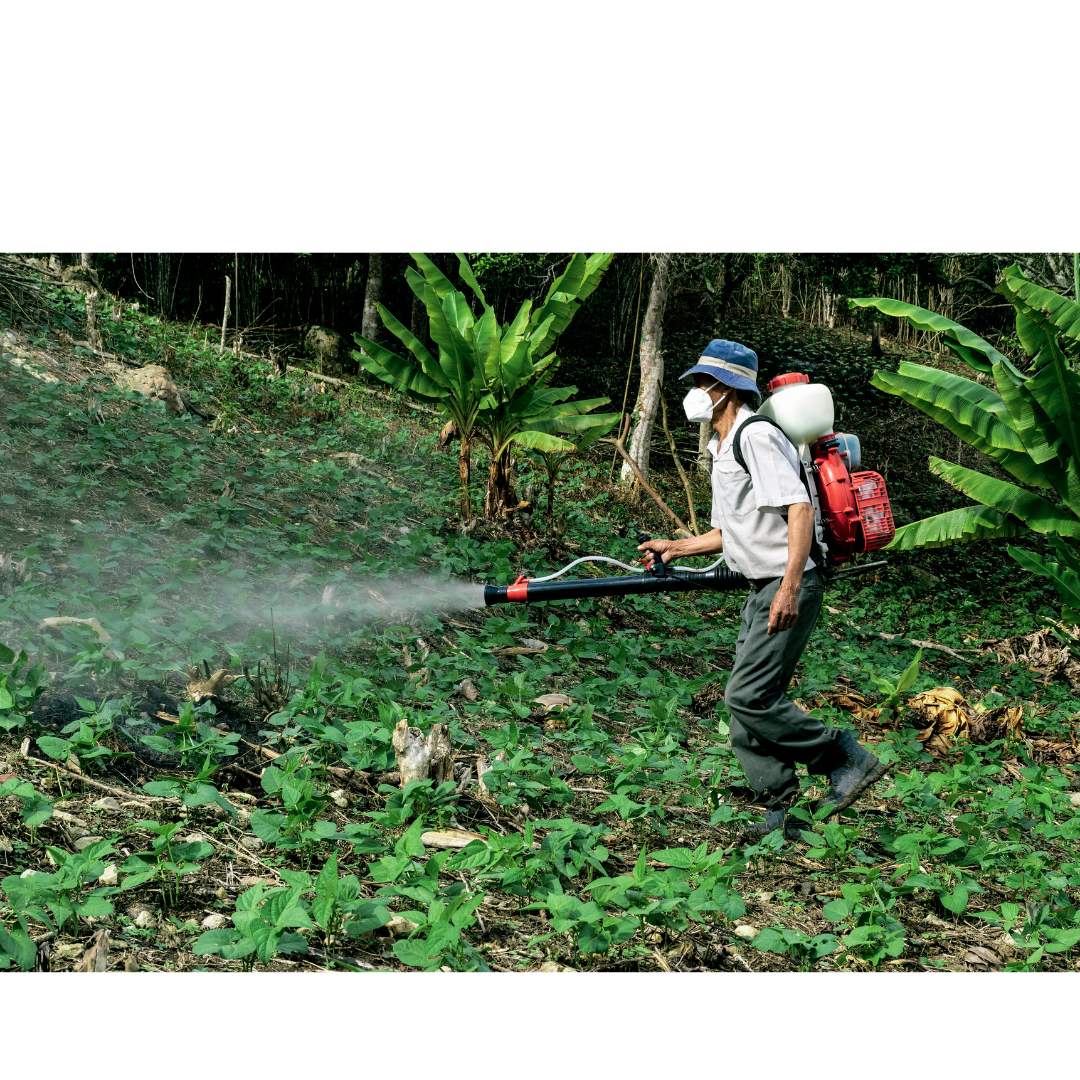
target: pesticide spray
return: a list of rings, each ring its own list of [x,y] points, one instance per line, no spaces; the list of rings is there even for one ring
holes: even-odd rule
[[[530,579],[521,574],[513,584],[503,586],[444,580],[419,575],[391,580],[339,581],[324,585],[321,592],[274,599],[274,617],[280,629],[295,632],[353,619],[361,623],[411,619],[420,614],[459,611],[502,604],[693,591],[736,591],[750,588],[746,578],[723,565],[723,557],[703,569],[684,566],[667,566],[657,557],[643,571],[618,560],[598,555],[579,558],[551,575]],[[791,373],[775,377],[766,387],[772,393],[752,419],[770,422],[782,430],[796,448],[804,481],[815,513],[816,561],[826,581],[842,575],[863,573],[885,566],[883,561],[840,567],[891,542],[895,529],[884,481],[878,473],[860,469],[860,444],[856,435],[835,432],[831,392],[823,384],[811,384],[805,374]],[[630,573],[610,577],[563,578],[570,569],[585,562],[612,564]],[[270,601],[256,606],[249,602],[240,616],[265,623]],[[738,430],[735,441],[736,461],[740,460]],[[638,534],[638,543],[651,539],[645,534]]]

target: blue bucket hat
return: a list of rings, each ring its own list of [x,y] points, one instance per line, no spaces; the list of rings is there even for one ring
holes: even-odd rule
[[[680,380],[695,373],[704,373],[735,389],[754,392],[760,397],[761,393],[757,386],[758,360],[756,353],[739,343],[714,338],[703,351],[698,363],[683,373]]]

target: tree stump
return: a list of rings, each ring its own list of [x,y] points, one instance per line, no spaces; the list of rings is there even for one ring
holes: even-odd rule
[[[409,727],[407,719],[402,719],[395,727],[392,742],[399,768],[401,789],[414,780],[433,779],[437,785],[452,778],[452,750],[447,727],[440,723],[435,723],[426,738],[418,727]]]

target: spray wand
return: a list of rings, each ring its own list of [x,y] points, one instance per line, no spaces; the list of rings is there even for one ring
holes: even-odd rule
[[[749,582],[745,576],[721,565],[723,557],[703,569],[680,566],[667,567],[659,556],[647,565],[645,573],[636,572],[636,568],[613,558],[596,555],[578,558],[555,573],[542,578],[530,579],[520,574],[515,582],[507,586],[486,585],[484,589],[485,606],[507,603],[523,603],[607,596],[639,595],[657,593],[699,591],[736,591],[749,588]],[[574,566],[586,562],[605,562],[627,569],[632,573],[610,577],[557,580]],[[886,565],[883,560],[836,572],[833,576],[866,572]],[[639,544],[652,538],[646,534],[638,534]]]
[[[485,585],[485,604],[522,603],[607,596],[617,596],[704,590],[731,591],[748,588],[748,581],[744,576],[721,565],[723,558],[702,569],[680,566],[668,567],[659,556],[648,563],[644,573],[637,572],[636,568],[613,558],[596,555],[577,558],[555,573],[542,578],[530,579],[521,574],[513,584],[506,586]],[[604,562],[632,571],[628,574],[609,577],[557,580],[577,564]],[[652,538],[647,534],[638,532],[637,539],[641,544]]]

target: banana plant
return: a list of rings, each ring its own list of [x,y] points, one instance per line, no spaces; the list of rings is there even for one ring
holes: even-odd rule
[[[988,538],[1010,538],[1034,531],[1047,536],[1056,561],[1010,545],[1009,554],[1026,569],[1049,578],[1063,598],[1065,619],[1080,620],[1080,409],[1080,378],[1069,359],[1080,336],[1080,304],[1032,283],[1015,264],[1005,269],[996,290],[1015,307],[1017,336],[1029,362],[1023,371],[981,337],[940,315],[887,297],[855,298],[849,304],[904,318],[917,329],[941,333],[943,342],[960,361],[993,379],[993,389],[981,382],[906,361],[894,372],[876,371],[871,385],[915,406],[979,452],[990,457],[1019,483],[1015,484],[931,456],[930,470],[975,500],[973,505],[900,527],[888,549],[897,550],[938,547]]]
[[[557,365],[554,344],[585,299],[596,289],[614,253],[597,253],[590,256],[575,254],[535,311],[531,301],[525,301],[511,322],[500,324],[465,257],[459,253],[459,274],[478,302],[483,314],[475,315],[468,298],[423,254],[412,255],[419,271],[408,268],[405,279],[427,311],[431,339],[437,347],[437,357],[381,304],[378,309],[383,325],[404,345],[409,355],[400,355],[357,334],[353,337],[362,350],[351,354],[366,370],[414,400],[434,406],[455,424],[460,441],[459,463],[462,519],[470,517],[471,447],[478,436],[488,446],[492,461],[483,511],[489,518],[516,502],[510,483],[510,450],[515,444],[528,449],[571,450],[574,444],[548,430],[553,420],[579,418],[609,400],[571,401],[577,387],[552,388],[549,384]]]
[[[587,416],[574,416],[564,417],[550,423],[555,432],[566,434],[583,431],[576,444],[576,450],[581,451],[608,434],[621,417],[618,413]],[[549,527],[553,520],[554,489],[560,472],[571,456],[569,451],[559,450],[528,449],[525,456],[545,476],[547,491],[547,513]],[[585,430],[577,426],[583,420],[589,424]]]

